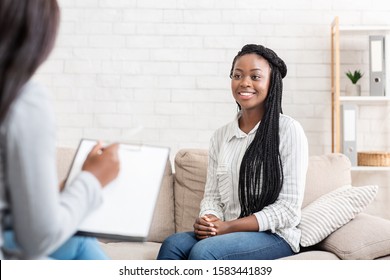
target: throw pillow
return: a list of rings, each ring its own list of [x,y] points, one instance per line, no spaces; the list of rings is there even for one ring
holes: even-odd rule
[[[353,187],[348,184],[322,196],[310,204],[302,210],[302,214],[301,221],[298,227],[301,231],[301,246],[306,247],[311,246],[318,243],[324,239],[330,234],[351,220],[367,206],[375,198],[379,186],[371,185],[359,187]]]
[[[319,249],[325,250],[333,253],[342,259],[351,260],[359,260],[357,259],[369,260],[389,255],[390,253],[390,221],[382,218],[369,215],[370,214],[361,213],[348,223],[328,236],[325,240],[318,244]]]
[[[175,178],[174,189],[175,205],[174,209],[175,217],[176,232],[193,231],[193,224],[199,213],[200,203],[203,197],[204,190],[207,171],[208,151],[199,149],[182,149],[175,155]]]

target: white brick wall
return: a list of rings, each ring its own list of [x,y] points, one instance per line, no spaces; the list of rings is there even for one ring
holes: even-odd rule
[[[187,0],[60,0],[62,19],[59,37],[54,52],[35,77],[47,85],[52,92],[58,127],[58,144],[75,147],[81,137],[164,145],[170,146],[173,155],[179,149],[196,147],[207,148],[209,139],[215,129],[233,119],[236,111],[235,103],[231,95],[228,75],[234,55],[246,43],[263,44],[275,50],[288,64],[288,72],[284,86],[284,112],[301,122],[308,136],[311,154],[320,154],[330,152],[330,23],[337,14],[342,24],[390,25],[390,2],[386,0],[376,1],[302,0],[298,1],[268,0]],[[362,106],[359,111],[360,118],[358,139],[360,148],[388,149],[390,145],[389,133],[390,113],[389,106]],[[364,50],[368,46],[367,41],[352,37],[350,42],[342,42],[343,70],[364,64],[362,70],[367,71],[368,58]],[[368,91],[368,83],[366,79],[361,83],[364,91]],[[342,90],[346,81],[343,77]]]

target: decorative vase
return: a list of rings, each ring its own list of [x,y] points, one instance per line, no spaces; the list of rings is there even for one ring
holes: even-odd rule
[[[361,86],[357,84],[347,84],[346,86],[346,90],[345,95],[348,96],[360,96],[361,94]]]

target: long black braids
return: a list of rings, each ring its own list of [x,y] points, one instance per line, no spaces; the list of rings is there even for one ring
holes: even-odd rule
[[[283,184],[283,172],[281,159],[279,151],[279,119],[282,112],[282,96],[283,86],[282,79],[287,75],[287,68],[284,62],[277,56],[275,52],[261,45],[250,44],[244,46],[237,54],[233,61],[230,75],[232,75],[235,63],[238,58],[244,55],[253,53],[262,57],[267,60],[271,68],[271,79],[268,94],[265,100],[265,112],[255,135],[254,139],[245,152],[240,168],[238,189],[241,208],[241,212],[240,217],[245,217],[261,210],[268,205],[274,203],[278,197]]]

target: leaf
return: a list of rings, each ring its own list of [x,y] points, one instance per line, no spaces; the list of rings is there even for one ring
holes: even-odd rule
[[[352,84],[356,84],[363,76],[364,74],[359,70],[355,70],[353,74],[351,71],[349,71],[345,73],[347,77],[351,80]]]

